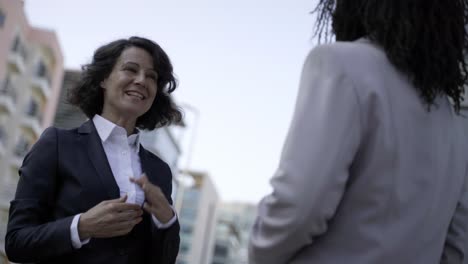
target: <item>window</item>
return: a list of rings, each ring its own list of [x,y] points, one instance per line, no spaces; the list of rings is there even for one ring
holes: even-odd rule
[[[7,94],[9,89],[10,89],[10,79],[8,75],[7,77],[4,81],[0,91],[1,91],[1,94]]]
[[[50,79],[48,69],[46,65],[43,60],[39,60],[39,61],[36,68],[36,76],[41,77],[39,78],[44,78],[48,83],[50,86]]]
[[[20,48],[20,40],[19,36],[16,36],[12,46],[12,51],[18,52]]]
[[[196,219],[197,213],[196,209],[195,208],[185,207],[183,206],[180,213],[180,218],[186,220],[194,221]]]
[[[185,225],[181,225],[181,232],[184,233],[191,234],[193,231],[193,226]]]
[[[4,25],[6,19],[6,15],[4,11],[0,8],[0,27],[1,29]]]
[[[13,51],[19,54],[20,54],[23,59],[23,60],[27,60],[28,55],[27,52],[26,48],[22,42],[19,36],[16,36],[16,37],[13,43],[12,50]]]
[[[47,73],[47,69],[43,61],[41,60],[40,60],[37,66],[36,73],[37,76],[40,77],[45,77]]]
[[[224,258],[228,256],[228,248],[226,246],[218,245],[219,244],[215,245],[214,255],[218,257],[222,257]]]
[[[187,253],[190,249],[190,245],[186,243],[182,242],[180,246],[180,253],[185,254],[183,253]]]
[[[34,117],[38,116],[39,111],[39,106],[37,102],[33,99],[31,99],[28,105],[26,110],[26,114],[32,117]]]
[[[9,96],[14,100],[12,101],[16,101],[16,93],[15,88],[13,85],[9,76],[7,76],[0,88],[0,96],[5,95]]]

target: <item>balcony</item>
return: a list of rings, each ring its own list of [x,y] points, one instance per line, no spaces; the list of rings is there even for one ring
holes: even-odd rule
[[[25,115],[21,120],[21,125],[26,129],[32,132],[33,135],[38,138],[42,132],[42,128],[40,124],[39,118],[37,116],[33,116]]]
[[[0,112],[6,112],[12,114],[16,111],[16,106],[14,100],[11,96],[6,95],[6,97],[4,94],[0,93]]]
[[[32,82],[32,86],[35,90],[36,88],[45,99],[49,98],[51,91],[51,89],[49,81],[44,77],[34,76],[31,81]]]
[[[23,74],[25,70],[25,63],[22,55],[18,52],[12,51],[8,56],[8,65],[10,70],[17,74]]]
[[[17,87],[16,83],[16,79],[13,75],[9,75],[4,81],[0,87],[0,109],[4,110],[6,112],[13,113],[16,108],[16,102],[17,96],[16,91],[17,93],[16,87]]]

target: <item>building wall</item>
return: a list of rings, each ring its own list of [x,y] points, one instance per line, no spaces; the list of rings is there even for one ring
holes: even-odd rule
[[[181,243],[179,255],[177,260],[177,264],[206,264],[211,263],[214,247],[216,222],[219,197],[216,188],[208,175],[203,173],[188,172],[194,179],[194,184],[187,188],[180,188],[178,195],[182,196],[182,204],[179,213],[179,221],[181,225]]]
[[[87,120],[87,116],[77,107],[72,105],[67,102],[68,91],[78,82],[82,72],[78,71],[66,70],[64,76],[62,87],[59,98],[58,103],[54,120],[54,126],[61,128],[68,129],[74,128],[79,126]]]
[[[220,246],[228,247],[229,253],[235,253],[229,255],[229,258],[224,261],[224,262],[219,258],[212,262],[212,264],[248,264],[248,242],[251,230],[255,220],[257,207],[253,204],[236,202],[226,203],[224,202],[219,205],[218,227],[222,227],[228,224],[232,226],[233,232],[227,233],[220,229],[217,235],[217,240],[220,244]],[[232,243],[226,244],[227,241],[232,240],[231,236],[235,233],[238,238],[238,243]]]
[[[27,151],[37,140],[44,129],[52,124],[63,75],[63,58],[59,43],[54,32],[30,26],[24,13],[22,0],[0,0],[0,150],[0,169],[2,173],[0,177],[0,256],[4,255],[4,247],[3,242],[5,234],[9,202],[13,197],[18,179],[18,170]]]
[[[237,259],[239,254],[240,246],[240,235],[238,227],[236,224],[229,220],[225,221],[220,214],[217,220],[216,231],[216,238],[214,246],[213,256],[211,264],[238,264]],[[222,210],[222,208],[219,209]]]

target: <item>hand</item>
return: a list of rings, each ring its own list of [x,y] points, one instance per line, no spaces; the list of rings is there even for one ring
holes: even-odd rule
[[[81,241],[90,238],[107,238],[125,235],[131,231],[135,225],[141,222],[143,212],[138,205],[125,203],[127,197],[126,195],[118,199],[104,201],[100,203],[81,215],[78,225],[78,230]]]
[[[165,196],[161,190],[158,186],[154,185],[150,182],[144,173],[139,179],[130,178],[130,181],[134,183],[139,185],[144,192],[145,193],[146,201],[143,206],[144,210],[153,215],[162,223],[166,223],[172,219],[174,215],[174,213],[168,201]]]

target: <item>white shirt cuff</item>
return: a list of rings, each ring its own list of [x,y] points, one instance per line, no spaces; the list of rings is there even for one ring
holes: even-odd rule
[[[174,214],[174,216],[166,223],[162,223],[153,215],[152,214],[152,219],[156,226],[160,229],[166,229],[170,227],[177,220],[177,216],[176,212],[172,206],[171,207]]]
[[[89,243],[90,239],[87,239],[83,241],[82,242],[79,236],[78,227],[78,223],[81,216],[81,214],[78,214],[73,218],[71,226],[70,225],[71,240],[73,248],[78,249],[82,247],[84,245],[88,243]]]

